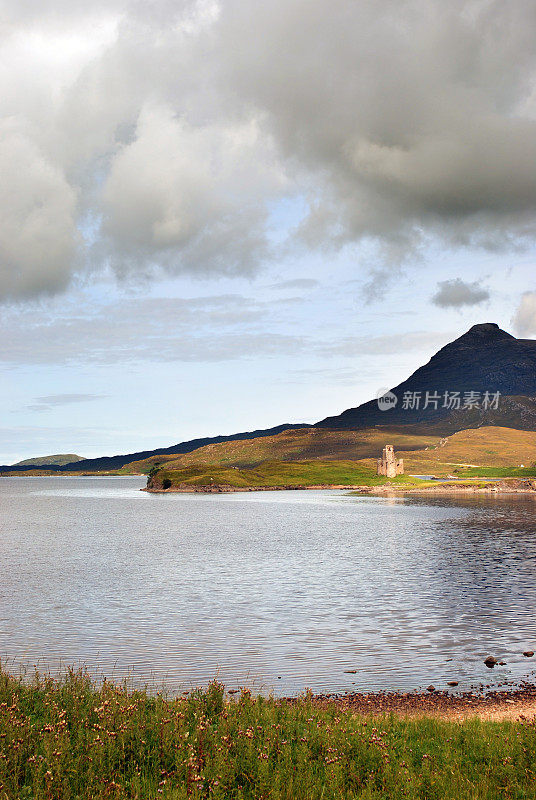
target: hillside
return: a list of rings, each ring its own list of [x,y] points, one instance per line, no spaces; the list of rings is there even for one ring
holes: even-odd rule
[[[127,465],[123,472],[147,472],[154,466],[164,465],[169,469],[205,464],[228,466],[251,467],[267,460],[297,461],[312,460],[355,460],[376,457],[385,443],[385,432],[374,429],[359,431],[334,431],[311,428],[286,430],[276,435],[255,438],[247,441],[238,440],[208,445],[185,455],[161,457],[157,456]],[[436,445],[439,437],[428,435],[423,436],[394,431],[389,431],[389,441],[400,451],[418,449]]]
[[[168,456],[163,464],[159,457],[127,465],[125,472],[149,472],[151,467],[160,466],[166,469],[181,469],[191,466],[234,467],[249,468],[268,460],[291,462],[318,460],[331,460],[362,461],[372,468],[385,443],[393,444],[397,452],[404,457],[406,472],[433,472],[438,474],[451,473],[455,467],[464,465],[485,466],[518,467],[522,464],[527,466],[536,462],[536,432],[521,431],[510,428],[485,426],[481,428],[458,432],[449,437],[409,434],[396,429],[369,429],[361,431],[344,431],[309,429],[289,430],[275,436],[250,440],[246,442],[230,442],[207,446],[180,457]]]
[[[395,483],[412,484],[411,475],[458,475],[465,478],[474,472],[475,476],[528,477],[536,474],[536,433],[491,426],[456,433],[448,438],[419,437],[389,430],[343,431],[327,431],[308,430],[288,431],[271,438],[239,443],[231,442],[207,447],[160,465],[154,464],[147,487],[154,489],[221,486],[237,488],[325,485],[380,485],[387,481],[376,476],[376,459],[385,443],[391,443],[404,459],[405,475],[396,479]],[[129,466],[137,471],[148,471],[151,462]]]
[[[84,458],[75,454],[55,454],[53,455],[31,458],[20,461],[12,465],[14,467],[40,467],[44,465],[64,466],[67,464],[84,461]]]
[[[403,453],[404,463],[406,473],[443,475],[452,474],[465,474],[468,468],[487,468],[482,471],[491,476],[493,468],[505,468],[534,467],[536,460],[536,433],[500,427],[486,426],[485,427],[458,432],[449,437],[440,439],[435,446],[424,450],[417,449]],[[372,469],[373,460],[366,462]],[[532,468],[531,475],[536,471]]]
[[[236,440],[243,440],[267,436],[295,427],[309,427],[305,422],[295,426],[284,424],[271,428],[220,436],[200,438],[179,443],[167,447],[121,455],[108,456],[84,460],[84,471],[91,472],[106,472],[118,470],[130,463],[148,459],[154,456],[178,455],[190,452],[208,444]],[[80,470],[80,466],[75,463],[66,465],[62,467],[48,462],[34,469],[48,468],[53,472],[76,472]],[[28,467],[19,465],[11,466],[3,464],[0,468],[0,474],[13,473],[29,469]]]
[[[488,425],[511,427],[522,430],[536,430],[536,341],[515,338],[492,323],[474,325],[470,330],[438,351],[427,364],[417,370],[406,380],[391,390],[398,400],[395,407],[385,411],[379,410],[377,400],[373,400],[317,423],[317,428],[358,429],[376,426],[407,426],[420,433],[450,434],[456,431]],[[467,392],[478,393],[478,407],[464,409],[463,404]],[[498,408],[485,407],[484,397],[486,392],[490,395],[500,392]],[[421,395],[418,407],[404,408],[404,397],[406,395]],[[445,406],[445,392],[450,399],[457,392],[462,400],[460,408]],[[438,401],[425,407],[426,392],[437,393]]]
[[[380,410],[376,399],[323,420],[313,426],[305,424],[283,424],[274,428],[185,441],[168,447],[122,455],[85,460],[83,466],[86,472],[121,470],[126,473],[145,472],[165,462],[177,462],[177,468],[196,463],[251,466],[268,459],[291,461],[311,459],[363,459],[375,457],[388,439],[400,450],[417,450],[435,445],[440,439],[460,431],[490,426],[529,432],[536,432],[536,340],[515,339],[492,322],[475,326],[435,354],[429,362],[392,390],[397,399],[396,406],[386,411]],[[22,464],[0,468],[2,474],[48,469],[52,472],[77,472],[81,468],[77,462],[61,465],[48,461],[30,459]],[[411,408],[406,407],[405,396],[417,396],[421,399]],[[475,392],[476,402],[469,408],[466,395]],[[437,399],[432,402],[425,402],[427,392]],[[452,401],[457,392],[459,401]]]

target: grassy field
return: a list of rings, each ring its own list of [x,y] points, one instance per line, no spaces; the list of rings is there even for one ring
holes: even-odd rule
[[[450,437],[432,441],[423,438],[414,450],[397,449],[408,446],[418,438],[386,431],[290,431],[267,439],[224,443],[203,448],[177,459],[171,458],[161,466],[153,479],[153,487],[162,489],[163,481],[168,486],[224,485],[238,488],[271,486],[322,485],[361,485],[376,486],[388,482],[376,475],[376,458],[361,456],[372,450],[377,457],[385,443],[394,443],[398,454],[404,458],[405,475],[389,481],[395,485],[411,485],[416,483],[411,474],[453,475],[460,478],[526,478],[536,476],[536,433],[489,426],[483,428],[458,432]],[[280,453],[281,457],[258,462],[260,455],[271,451]],[[338,452],[338,459],[319,458],[319,452]],[[358,454],[355,459],[342,459],[340,454],[352,452]],[[304,458],[305,452],[310,453],[314,442],[315,458]]]
[[[477,468],[483,469],[478,476],[497,477],[523,477],[527,474],[496,473],[500,468],[518,469],[522,463],[526,468],[536,463],[536,433],[499,427],[488,426],[480,428],[462,431],[439,441],[436,446],[425,450],[417,450],[403,454],[406,470],[416,473],[453,474],[469,475],[465,469]]]
[[[334,431],[318,429],[292,429],[273,436],[256,438],[251,440],[237,440],[209,445],[184,455],[155,456],[140,462],[134,462],[123,468],[122,472],[148,472],[154,464],[161,465],[166,464],[170,468],[181,468],[198,465],[251,467],[270,460],[287,461],[337,460],[354,461],[366,458],[378,457],[386,443],[393,444],[398,451],[435,446],[440,439],[436,436],[423,436],[396,431],[387,432],[376,429],[370,429],[359,431]]]
[[[460,723],[428,718],[406,720],[392,716],[365,718],[334,705],[320,708],[306,695],[293,704],[252,696],[245,690],[231,701],[217,682],[184,698],[172,699],[132,691],[106,683],[97,690],[83,674],[71,673],[61,681],[37,677],[30,684],[0,672],[0,799],[5,800],[92,800],[99,798],[226,800],[340,800],[345,798],[448,800],[484,800],[536,798],[536,727],[529,723],[467,721]]]
[[[226,486],[235,488],[334,485],[346,486],[359,485],[375,486],[391,483],[395,485],[413,485],[419,482],[406,475],[389,480],[376,474],[375,470],[358,462],[344,461],[313,461],[291,462],[272,460],[251,468],[223,467],[216,465],[195,465],[174,470],[167,464],[154,473],[150,481],[150,488],[194,487],[199,486]]]
[[[272,436],[248,440],[237,440],[210,445],[183,455],[171,454],[153,456],[144,460],[130,463],[119,470],[106,471],[100,474],[147,474],[158,467],[172,473],[192,469],[191,478],[201,470],[212,475],[217,470],[225,470],[219,474],[228,477],[228,485],[246,485],[240,478],[225,471],[238,467],[241,471],[259,468],[262,474],[267,463],[332,464],[339,461],[342,474],[352,465],[353,470],[361,470],[364,477],[375,471],[376,460],[385,444],[393,444],[399,456],[404,457],[405,473],[423,474],[471,476],[471,469],[482,470],[474,476],[485,477],[524,477],[533,476],[536,462],[536,432],[524,431],[501,427],[486,426],[476,429],[468,429],[440,439],[437,435],[408,433],[400,429],[375,428],[357,431],[340,431],[320,429],[294,429]],[[367,483],[368,480],[325,479],[320,476],[314,483]],[[530,472],[500,472],[501,469],[519,470],[529,468]],[[15,472],[16,477],[35,473]],[[321,466],[321,472],[329,471],[326,466]],[[82,461],[80,474],[85,474]],[[294,483],[291,474],[287,483]],[[59,474],[44,471],[41,474]]]
[[[467,468],[461,468],[456,471],[457,477],[464,478],[478,478],[482,477],[493,478],[520,478],[528,479],[536,477],[536,465],[524,468],[502,467],[489,467]]]
[[[316,461],[325,463],[340,461],[367,470],[375,470],[375,462],[385,444],[393,444],[397,452],[404,460],[406,473],[445,475],[452,474],[467,476],[466,469],[492,468],[478,474],[482,476],[503,476],[495,470],[502,468],[519,469],[522,464],[526,467],[536,464],[536,432],[524,431],[501,427],[487,426],[481,428],[464,430],[445,438],[432,434],[407,433],[402,429],[375,428],[356,431],[341,431],[322,429],[292,429],[276,435],[248,440],[237,440],[210,445],[183,455],[172,454],[158,455],[128,464],[119,470],[109,470],[99,474],[147,474],[156,468],[176,471],[191,468],[197,470],[203,466],[210,472],[237,467],[243,471],[271,462],[307,463]],[[17,476],[37,474],[29,471],[11,473]],[[529,473],[512,473],[510,477],[523,477]],[[82,461],[79,474],[93,474],[84,470]],[[50,471],[41,474],[59,474]]]
[[[505,428],[487,426],[481,428],[462,431],[445,438],[404,433],[399,430],[373,429],[358,431],[333,431],[318,429],[296,429],[273,436],[244,441],[232,441],[207,446],[182,456],[156,456],[141,462],[135,462],[122,469],[121,473],[142,472],[147,473],[156,466],[170,472],[191,469],[198,470],[204,466],[210,472],[237,467],[242,471],[260,467],[262,472],[266,463],[325,463],[341,462],[341,466],[353,464],[354,468],[375,471],[375,461],[385,444],[390,443],[404,460],[406,473],[444,475],[453,474],[470,477],[466,469],[485,468],[478,476],[503,476],[495,470],[503,468],[519,469],[521,464],[528,467],[536,462],[536,433]],[[511,473],[512,477],[523,477],[527,473]],[[315,482],[344,482],[319,479]]]

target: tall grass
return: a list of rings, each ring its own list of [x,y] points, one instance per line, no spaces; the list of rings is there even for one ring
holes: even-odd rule
[[[459,724],[431,719],[405,720],[392,717],[363,718],[334,706],[320,709],[307,694],[293,703],[251,696],[246,690],[230,701],[219,683],[213,683],[206,689],[175,700],[105,683],[96,689],[84,673],[70,672],[60,681],[36,675],[31,683],[0,673],[0,799],[50,800],[102,798],[242,798],[300,800],[337,800],[344,798],[407,798],[469,800],[536,797],[536,728],[531,724],[469,721]]]

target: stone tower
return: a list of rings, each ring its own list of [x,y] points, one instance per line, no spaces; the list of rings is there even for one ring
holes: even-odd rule
[[[381,458],[377,460],[377,474],[391,478],[404,473],[403,463],[403,459],[397,459],[394,452],[394,447],[391,445],[386,445],[383,449]]]

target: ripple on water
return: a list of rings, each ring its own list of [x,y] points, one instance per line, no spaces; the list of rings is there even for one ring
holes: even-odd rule
[[[217,676],[231,686],[244,684],[282,693],[301,692],[307,685],[318,692],[362,688],[410,689],[456,678],[461,685],[526,675],[531,666],[521,652],[536,648],[536,514],[532,497],[397,498],[360,497],[339,491],[303,491],[213,495],[148,495],[140,491],[143,478],[74,478],[4,479],[0,482],[0,563],[3,579],[0,589],[0,655],[19,663],[49,665],[82,663],[101,674],[169,687],[172,691],[205,683]],[[490,652],[508,664],[488,671],[482,661]]]

